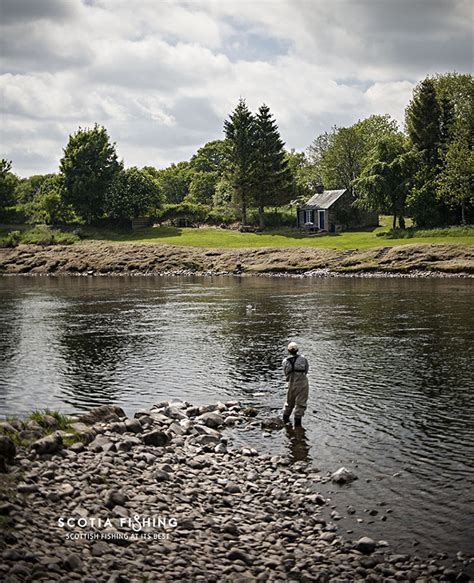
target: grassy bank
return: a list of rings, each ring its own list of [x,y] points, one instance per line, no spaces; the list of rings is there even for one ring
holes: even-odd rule
[[[297,229],[283,228],[265,231],[261,233],[242,233],[236,230],[209,227],[195,228],[180,228],[168,226],[151,227],[133,231],[121,231],[108,228],[80,227],[63,232],[42,226],[34,227],[16,227],[0,226],[0,244],[4,245],[13,238],[19,244],[72,244],[79,241],[79,237],[84,241],[92,241],[131,243],[163,243],[188,247],[214,248],[213,247],[234,249],[245,248],[278,247],[309,247],[341,250],[369,248],[410,244],[424,244],[457,243],[467,245],[474,244],[474,226],[424,230],[408,229],[404,231],[390,231],[391,217],[381,217],[381,226],[367,231],[345,232],[335,234],[309,235]],[[17,233],[12,237],[12,231]]]
[[[430,234],[426,231],[420,236],[414,234],[409,238],[404,236],[387,238],[376,236],[386,230],[382,227],[369,231],[349,232],[311,236],[292,229],[282,229],[257,233],[242,233],[235,231],[211,228],[205,228],[195,229],[191,228],[158,227],[141,230],[135,233],[128,233],[109,238],[107,241],[164,243],[183,246],[205,247],[242,248],[275,247],[313,247],[335,249],[354,249],[422,243],[430,244],[448,242],[466,244],[474,244],[474,229],[462,233]]]

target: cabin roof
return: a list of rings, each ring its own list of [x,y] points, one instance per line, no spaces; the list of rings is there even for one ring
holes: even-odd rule
[[[306,208],[327,209],[331,207],[346,191],[346,189],[342,189],[338,190],[324,190],[322,193],[318,193],[314,195],[304,204],[302,208]]]

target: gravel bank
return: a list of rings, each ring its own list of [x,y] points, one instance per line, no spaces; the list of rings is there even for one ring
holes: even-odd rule
[[[187,403],[164,402],[127,420],[120,407],[103,406],[78,419],[69,430],[57,431],[51,416],[42,423],[54,432],[43,438],[44,429],[36,423],[3,422],[0,452],[8,462],[8,473],[3,474],[0,509],[3,520],[0,543],[3,559],[0,572],[5,581],[164,582],[310,581],[333,582],[369,581],[376,582],[409,581],[420,583],[448,581],[468,581],[468,560],[447,561],[444,555],[426,558],[398,554],[388,543],[364,537],[354,542],[340,537],[336,524],[322,519],[321,509],[327,502],[318,492],[318,484],[328,479],[348,481],[356,477],[341,469],[332,476],[321,474],[301,461],[293,464],[281,456],[264,457],[252,448],[232,448],[227,438],[230,431],[236,432],[257,421],[255,409],[244,409],[237,401],[196,408]],[[280,420],[263,420],[264,430],[281,430]],[[31,445],[14,447],[6,435],[29,440]]]
[[[422,245],[417,244],[356,250],[343,250],[297,247],[281,248],[228,249],[187,247],[150,243],[91,243],[68,246],[47,246],[21,245],[12,249],[0,249],[0,274],[47,274],[110,275],[151,274],[178,275],[194,273],[201,274],[303,274],[315,276],[375,274],[380,275],[468,275],[474,276],[474,247],[456,244]]]

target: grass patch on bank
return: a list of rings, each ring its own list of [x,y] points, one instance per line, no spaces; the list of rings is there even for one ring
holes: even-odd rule
[[[379,234],[387,231],[386,227],[379,227],[369,231],[348,232],[311,236],[294,229],[281,229],[265,231],[261,233],[243,233],[233,230],[214,228],[151,227],[131,233],[123,233],[107,240],[111,242],[117,241],[124,242],[148,242],[197,247],[249,248],[266,247],[312,247],[342,249],[349,249],[379,247],[384,245],[383,238]],[[428,231],[421,236],[414,235],[410,237],[400,236],[390,237],[390,246],[419,243],[447,243],[474,244],[474,231],[470,231],[447,235],[436,232],[432,234]]]
[[[46,225],[40,225],[30,228],[23,226],[21,229],[18,225],[14,230],[9,230],[5,227],[0,228],[0,247],[15,247],[21,244],[32,244],[48,246],[49,245],[71,245],[81,240],[78,234],[73,231],[63,231],[59,229],[50,227]]]
[[[454,243],[474,245],[474,226],[441,228],[429,230],[421,230],[413,228],[411,220],[407,219],[407,230],[391,230],[392,216],[380,216],[380,227],[359,231],[347,231],[335,234],[309,235],[302,231],[294,228],[276,228],[257,233],[242,233],[236,230],[215,227],[181,228],[170,226],[148,227],[134,231],[114,229],[110,227],[81,226],[73,230],[62,231],[45,226],[29,227],[24,225],[15,227],[0,226],[0,246],[15,246],[21,243],[45,245],[64,244],[71,244],[81,241],[94,242],[99,241],[104,242],[137,243],[146,242],[195,247],[235,248],[286,247],[313,247],[345,250],[409,244]]]
[[[429,229],[424,229],[408,228],[404,230],[399,229],[391,230],[387,232],[381,232],[377,234],[378,237],[382,237],[388,239],[404,239],[427,238],[433,237],[454,238],[474,237],[474,225],[467,225],[465,226],[456,226],[443,228]]]
[[[29,420],[37,422],[40,426],[46,429],[51,429],[47,422],[45,418],[50,417],[54,418],[58,424],[54,429],[67,430],[69,429],[72,423],[71,419],[65,415],[57,411],[52,411],[47,408],[43,410],[35,410],[31,412],[28,416],[26,421],[30,421]]]

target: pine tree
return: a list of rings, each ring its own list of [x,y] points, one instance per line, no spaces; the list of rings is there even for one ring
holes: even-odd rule
[[[268,107],[264,103],[259,109],[256,119],[256,159],[254,200],[258,208],[260,227],[264,229],[264,213],[265,207],[271,205],[275,206],[287,201],[292,192],[292,174],[288,165],[284,147],[284,143],[281,139],[277,125]]]
[[[435,85],[430,78],[427,78],[419,84],[415,90],[413,99],[408,106],[406,112],[406,125],[409,137],[416,149],[422,152],[425,164],[434,169],[438,165],[440,158],[440,154],[439,149],[443,138],[442,131],[442,121],[443,115],[437,97]]]
[[[256,125],[255,118],[248,108],[244,99],[240,99],[238,104],[234,111],[224,123],[224,130],[227,141],[228,178],[234,190],[235,195],[240,206],[242,221],[242,226],[247,223],[247,210],[254,189],[256,160],[255,150],[256,140]]]

